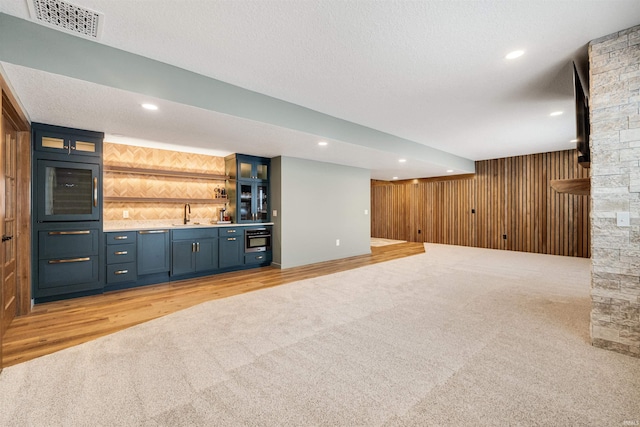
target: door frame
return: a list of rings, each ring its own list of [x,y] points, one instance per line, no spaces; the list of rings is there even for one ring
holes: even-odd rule
[[[16,248],[17,254],[16,258],[17,292],[17,316],[26,315],[31,311],[32,304],[31,291],[31,199],[30,195],[31,189],[31,139],[30,124],[18,101],[14,96],[0,68],[1,113],[18,130],[16,152],[17,159],[16,166],[16,193],[17,213],[16,234],[17,244]],[[4,134],[0,119],[0,135]]]

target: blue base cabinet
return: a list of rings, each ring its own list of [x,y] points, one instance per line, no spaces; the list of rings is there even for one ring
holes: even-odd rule
[[[105,290],[109,291],[210,275],[230,271],[267,265],[271,262],[271,252],[255,253],[245,256],[244,247],[244,227],[203,227],[113,232],[104,233],[106,242],[106,283]]]
[[[218,238],[213,239],[201,239],[197,242],[196,261],[196,272],[210,271],[218,268],[219,253],[218,250]]]
[[[235,267],[244,265],[244,230],[239,227],[237,228],[227,228],[220,231],[219,246],[219,266],[221,269]]]
[[[99,260],[97,256],[56,259],[50,260],[39,260],[39,270],[38,293],[41,296],[47,296],[56,295],[61,292],[66,293],[91,290],[101,288],[101,286],[92,286],[91,283],[96,283],[99,278]]]
[[[149,274],[162,273],[167,273],[171,270],[170,257],[170,233],[168,229],[161,229],[157,230],[146,230],[138,231],[136,240],[137,248],[137,272],[138,276]]]
[[[102,230],[92,223],[76,223],[72,225],[64,224],[48,224],[46,229],[41,225],[39,230],[35,230],[36,238],[34,244],[36,249],[34,271],[34,297],[37,302],[44,302],[58,299],[67,294],[74,294],[82,292],[92,293],[101,290],[103,286],[102,260],[104,256]]]
[[[195,250],[195,242],[190,240],[186,240],[182,241],[172,241],[172,261],[171,274],[172,276],[188,274],[196,271],[194,254]]]
[[[172,230],[172,250],[171,275],[175,276],[212,271],[218,269],[219,264],[218,237],[218,228],[200,228],[188,230]]]
[[[257,265],[269,265],[272,260],[272,251],[266,251],[264,252],[259,252],[249,253],[244,255],[244,263],[246,266]]]
[[[106,286],[108,287],[129,282],[135,282],[137,279],[137,261],[136,231],[127,231],[129,232],[110,233],[106,233],[106,269]]]

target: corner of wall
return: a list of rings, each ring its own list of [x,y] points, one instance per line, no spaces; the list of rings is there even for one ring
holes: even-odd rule
[[[590,78],[591,163],[592,279],[591,339],[593,345],[633,356],[640,357],[640,113],[640,98],[637,91],[640,86],[640,25],[593,41],[589,44]],[[617,225],[617,215],[623,212],[630,214],[630,224],[626,226]]]
[[[282,252],[281,246],[282,238],[282,228],[281,224],[282,208],[282,156],[271,158],[270,185],[271,204],[270,208],[272,211],[272,222],[274,223],[272,235],[272,265],[278,268],[281,268]],[[277,211],[277,215],[273,215],[273,211]]]

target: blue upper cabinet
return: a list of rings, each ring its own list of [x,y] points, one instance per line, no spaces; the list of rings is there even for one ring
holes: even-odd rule
[[[34,144],[34,150],[38,151],[70,156],[87,156],[100,158],[102,155],[102,149],[103,133],[62,127],[38,123],[32,124]]]
[[[229,207],[229,212],[234,222],[239,223],[253,223],[268,222],[270,218],[269,211],[270,202],[269,193],[270,159],[239,154],[233,154],[225,158],[226,174],[231,177],[227,188],[228,196],[233,205]]]
[[[270,159],[255,157],[251,156],[237,155],[237,180],[268,182],[269,180]]]
[[[268,182],[270,178],[270,159],[261,157],[238,154],[233,154],[225,157],[225,162],[226,174],[229,175],[231,180],[238,180],[258,182]]]

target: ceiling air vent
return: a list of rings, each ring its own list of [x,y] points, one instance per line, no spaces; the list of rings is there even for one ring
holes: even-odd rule
[[[100,37],[102,28],[103,14],[84,8],[59,0],[32,0],[27,2],[33,19],[52,27],[63,30],[70,33],[92,39],[97,39]]]

